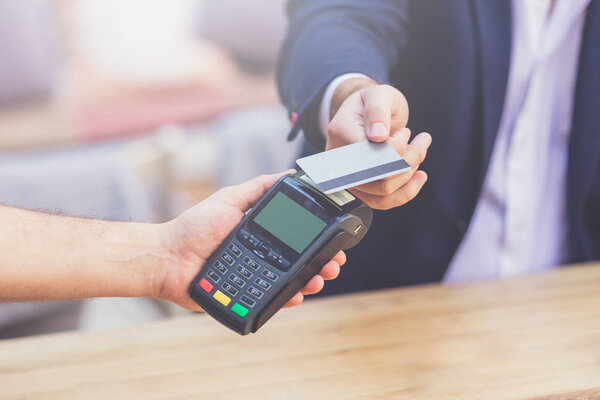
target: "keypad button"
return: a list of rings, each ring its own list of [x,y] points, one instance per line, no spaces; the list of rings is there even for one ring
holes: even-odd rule
[[[220,275],[213,270],[211,268],[207,273],[207,275],[213,282],[217,283],[220,279]]]
[[[258,245],[257,250],[265,254],[266,255],[271,250],[269,246],[265,243],[263,242]]]
[[[278,259],[276,265],[285,270],[289,268],[290,264],[283,256],[280,256]]]
[[[210,293],[214,287],[213,284],[212,284],[204,278],[203,277],[199,283],[199,286],[208,293]]]
[[[242,254],[242,252],[235,244],[231,243],[228,246],[228,250],[236,257],[240,257]]]
[[[244,286],[246,282],[240,277],[232,273],[232,274],[229,275],[229,280],[230,280],[240,288]]]
[[[226,292],[232,296],[236,296],[238,292],[238,290],[232,285],[227,282],[226,282],[222,284],[221,288]]]
[[[265,280],[261,278],[257,278],[255,282],[258,286],[266,290],[268,290],[271,286],[271,284]]]
[[[278,279],[279,276],[273,272],[265,269],[264,271],[263,269],[262,275],[274,282]]]
[[[224,264],[219,261],[215,261],[213,265],[214,269],[224,275],[228,270],[228,269]]]
[[[230,266],[234,264],[235,260],[229,253],[225,252],[221,255],[221,257],[226,263],[230,265]]]
[[[260,264],[256,261],[252,259],[249,257],[245,257],[244,260],[243,260],[245,264],[251,268],[256,271],[260,266]]]
[[[246,295],[242,295],[240,298],[240,301],[247,305],[249,307],[253,307],[256,302],[253,299]]]
[[[247,279],[253,278],[252,277],[252,272],[247,268],[241,265],[238,265],[236,269],[236,271],[246,278]]]
[[[245,243],[249,241],[251,234],[244,230],[240,230],[237,235],[238,239],[244,243]]]
[[[231,299],[219,290],[217,290],[213,296],[216,300],[224,306],[228,306],[229,302],[230,304]]]
[[[238,303],[236,303],[232,306],[231,311],[243,318],[244,317],[248,314],[249,310],[243,306]]]
[[[256,248],[259,245],[260,241],[259,239],[254,236],[250,236],[250,237],[247,243],[248,247],[249,247],[252,249]]]
[[[247,291],[248,291],[249,294],[259,299],[263,296],[264,293],[260,290],[252,286],[250,286]]]
[[[267,258],[268,261],[272,263],[276,263],[279,257],[279,254],[276,252],[272,250],[270,250],[267,254],[266,258]]]
[[[255,254],[264,259],[269,252],[270,250],[270,247],[263,242],[261,242],[256,248],[254,251]]]

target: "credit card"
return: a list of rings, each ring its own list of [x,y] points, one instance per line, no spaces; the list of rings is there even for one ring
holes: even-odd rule
[[[322,192],[329,194],[407,171],[411,169],[407,162],[386,142],[376,143],[367,140],[341,147],[296,160],[299,166],[315,183]]]

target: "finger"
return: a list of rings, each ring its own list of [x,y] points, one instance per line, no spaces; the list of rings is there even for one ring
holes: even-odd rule
[[[364,106],[364,116],[366,133],[369,140],[376,142],[383,142],[388,138],[391,125],[392,112],[396,108],[397,104],[396,98],[393,90],[388,86],[381,85],[361,91],[361,96]]]
[[[345,264],[346,260],[346,256],[343,251],[339,251],[333,258],[333,259],[324,266],[318,274],[325,280],[331,280],[336,279],[340,272],[340,266]]]
[[[292,299],[285,304],[283,308],[287,308],[296,306],[303,302],[304,296],[302,293],[298,292],[299,293],[296,293]]]
[[[318,276],[313,277],[301,292],[296,293],[296,294],[284,307],[284,308],[296,306],[302,302],[304,297],[303,293],[308,294],[313,294],[318,292],[323,289],[324,283],[323,279],[328,279],[322,276],[316,275]],[[321,271],[321,275],[324,269],[329,268],[333,265],[337,267],[339,275],[339,266],[344,264],[346,261],[346,256],[344,252],[340,251],[334,257]],[[335,277],[330,278],[334,279]],[[320,283],[318,282],[320,279]],[[317,278],[320,277],[321,279]]]
[[[192,311],[197,312],[204,312],[204,310],[194,301],[189,297],[187,297],[179,301],[174,299],[168,301],[171,301],[180,306]]]
[[[335,148],[352,143],[358,142],[366,139],[366,135],[364,127],[364,121],[362,117],[363,111],[363,104],[360,93],[354,93],[346,99],[331,121],[327,128],[327,137],[326,150]]]
[[[340,266],[341,266],[345,264],[347,259],[346,255],[344,251],[340,251],[334,256],[335,257],[331,260],[335,262]]]
[[[384,196],[389,195],[397,190],[412,178],[412,177],[418,168],[418,164],[416,165],[411,165],[411,170],[402,173],[379,179],[376,181],[357,186],[356,188],[362,192],[371,194]],[[402,128],[392,134],[388,141],[396,151],[400,154],[406,153],[409,139],[411,134],[410,129],[406,128]]]
[[[412,178],[412,177],[418,168],[418,166],[411,166],[410,170],[403,173],[394,175],[361,185],[355,187],[362,192],[377,195],[389,195],[397,190]],[[407,128],[402,128],[392,134],[388,141],[399,154],[404,154],[408,145],[408,140],[410,139],[411,131]]]
[[[399,129],[405,127],[408,121],[408,104],[403,94],[395,88],[389,85],[379,85],[381,86],[372,87],[361,92],[364,104],[365,112],[365,125],[367,129],[367,135],[370,140],[379,142],[387,139],[390,135],[390,131]]]
[[[399,154],[402,154],[408,144],[411,134],[411,130],[405,127],[401,129],[394,131],[390,136],[388,140],[390,144]]]
[[[416,172],[418,168],[418,164],[416,167],[411,167],[411,169],[402,173],[396,175],[360,185],[354,188],[362,192],[379,196],[388,196],[395,192],[408,182]]]
[[[371,207],[375,209],[385,210],[403,205],[413,199],[419,192],[427,180],[427,174],[423,171],[417,171],[408,182],[395,192],[387,196],[380,196],[362,192],[354,187],[351,192],[353,193]]]
[[[320,275],[316,275],[311,278],[311,279],[300,292],[304,295],[309,295],[317,293],[323,289],[324,285],[324,279]]]
[[[280,173],[268,175],[262,175],[238,185],[221,189],[218,193],[221,196],[230,204],[244,211],[252,207],[260,198],[266,192],[276,183],[278,179],[287,174],[291,174],[297,171],[293,169],[291,169]]]
[[[321,270],[318,274],[325,280],[331,280],[336,279],[340,272],[340,265],[336,262],[332,260],[332,261],[328,262]]]
[[[405,127],[403,129],[397,130],[393,132],[388,140],[391,146],[395,149],[398,154],[404,154],[411,136],[411,130]],[[387,177],[380,179],[382,180],[391,180],[397,177],[399,174],[394,175]]]
[[[422,132],[415,137],[407,146],[402,146],[398,143],[390,142],[392,146],[406,161],[412,168],[415,168],[424,161],[428,150],[432,142],[432,138],[430,134],[425,132]]]

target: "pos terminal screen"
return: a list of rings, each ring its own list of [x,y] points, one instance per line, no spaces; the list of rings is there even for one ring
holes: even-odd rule
[[[254,219],[255,222],[298,253],[302,253],[307,246],[312,242],[327,225],[325,222],[297,203],[287,196],[281,193],[277,193],[262,210],[258,213]]]

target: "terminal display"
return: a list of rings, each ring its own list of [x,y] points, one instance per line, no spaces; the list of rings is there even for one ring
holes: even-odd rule
[[[302,253],[306,248],[319,234],[326,227],[326,223],[296,202],[281,192],[275,195],[271,200],[257,215],[254,219],[255,222],[297,252]]]

